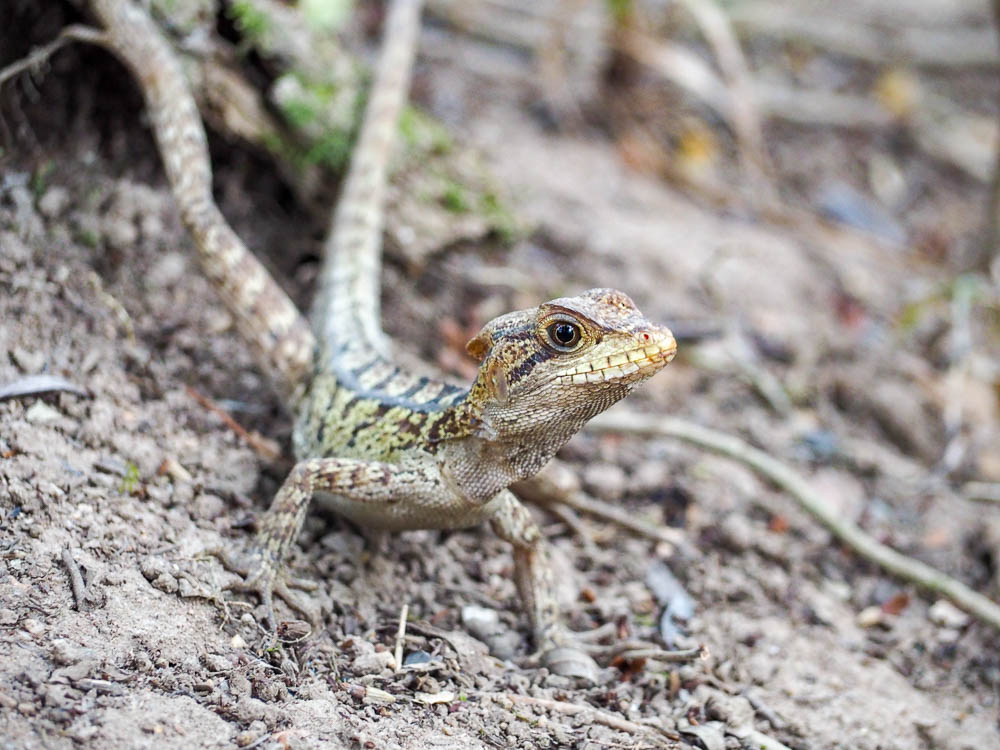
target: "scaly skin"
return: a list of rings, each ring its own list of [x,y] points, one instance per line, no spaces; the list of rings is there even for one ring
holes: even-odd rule
[[[387,19],[384,44],[360,136],[333,220],[313,310],[314,334],[288,298],[228,226],[211,199],[211,175],[202,123],[174,55],[147,15],[129,0],[91,0],[91,7],[107,29],[108,44],[133,71],[143,91],[170,182],[205,269],[297,419],[293,442],[298,462],[276,496],[248,553],[238,558],[220,552],[223,561],[246,578],[231,587],[258,593],[272,626],[274,593],[308,614],[312,613],[289,589],[283,566],[313,496],[362,526],[389,530],[466,527],[488,520],[498,535],[513,544],[516,580],[539,649],[549,654],[564,646],[543,539],[529,513],[506,487],[535,473],[590,418],[609,407],[672,360],[677,346],[669,329],[649,322],[623,292],[599,288],[491,320],[467,347],[481,365],[472,387],[464,389],[408,372],[392,362],[379,320],[381,241],[386,174],[400,109],[408,84],[419,23],[419,0],[394,0]]]

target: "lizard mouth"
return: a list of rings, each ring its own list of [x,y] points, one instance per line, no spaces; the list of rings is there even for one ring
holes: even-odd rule
[[[670,332],[666,331],[665,335],[657,335],[651,342],[635,348],[584,362],[558,377],[558,382],[565,384],[591,384],[631,382],[641,380],[651,376],[672,360],[676,353],[676,343]]]

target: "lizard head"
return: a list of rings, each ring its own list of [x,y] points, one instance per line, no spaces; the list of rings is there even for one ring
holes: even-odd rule
[[[558,298],[535,308],[509,313],[490,321],[467,346],[468,352],[482,363],[470,395],[483,426],[482,433],[491,438],[536,436],[548,432],[561,444],[588,420],[625,396],[634,386],[662,369],[675,355],[677,345],[669,328],[649,322],[626,294],[612,289],[593,289],[573,297]]]

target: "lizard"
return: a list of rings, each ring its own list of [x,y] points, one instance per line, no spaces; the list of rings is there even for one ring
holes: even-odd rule
[[[529,512],[508,486],[533,475],[592,417],[608,408],[665,366],[675,355],[677,345],[669,328],[649,321],[624,292],[600,287],[505,314],[487,323],[466,348],[480,364],[475,380],[466,389],[395,365],[380,320],[380,273],[386,180],[400,109],[406,97],[419,27],[421,0],[391,0],[383,40],[358,138],[331,222],[309,322],[224,219],[212,199],[210,162],[201,118],[176,57],[148,14],[132,0],[89,0],[105,30],[104,42],[133,73],[142,91],[169,182],[204,269],[294,418],[293,446],[297,462],[278,491],[247,550],[237,554],[223,548],[211,551],[239,578],[225,587],[258,595],[268,627],[275,627],[274,596],[315,620],[315,612],[291,589],[311,586],[288,575],[285,564],[313,497],[364,528],[391,530],[464,528],[488,521],[497,535],[512,545],[515,583],[532,628],[535,647],[545,658],[572,646],[556,605],[545,539]]]

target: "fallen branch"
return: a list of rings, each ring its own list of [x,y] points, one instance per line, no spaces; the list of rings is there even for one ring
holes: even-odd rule
[[[617,507],[590,497],[580,490],[573,474],[567,471],[564,465],[554,461],[533,477],[518,483],[513,488],[519,496],[543,507],[553,503],[562,504],[578,512],[595,517],[622,527],[640,536],[675,546],[683,545],[687,538],[682,531],[645,521]]]
[[[282,454],[280,448],[276,442],[262,436],[255,432],[249,432],[226,412],[201,393],[191,386],[187,386],[186,391],[198,404],[211,413],[215,414],[224,424],[241,438],[263,459],[270,462],[274,462],[280,459]]]
[[[609,712],[584,704],[580,704],[508,693],[488,693],[480,696],[502,705],[506,702],[513,704],[529,705],[568,715],[583,715],[587,721],[636,735],[652,736],[661,741],[671,740],[676,742],[680,737],[670,732],[651,725],[641,725]]]
[[[56,52],[71,41],[81,41],[89,43],[102,45],[106,43],[106,37],[101,31],[85,25],[71,25],[62,29],[59,35],[52,41],[33,50],[26,56],[0,70],[0,86],[10,79],[24,72],[37,68],[44,63]]]
[[[1000,62],[992,29],[980,27],[923,28],[901,26],[888,33],[878,24],[845,20],[842,13],[790,13],[783,3],[759,2],[734,4],[728,11],[733,26],[741,36],[748,38],[768,37],[808,44],[827,51],[878,64],[892,64],[904,61],[911,65],[931,67],[996,67]]]
[[[972,481],[963,485],[961,489],[961,494],[971,501],[975,502],[1000,504],[1000,483],[995,483]]]
[[[735,437],[676,418],[650,416],[618,410],[599,415],[588,426],[596,430],[678,439],[738,461],[750,467],[790,494],[800,507],[863,558],[878,565],[897,577],[944,596],[973,616],[1000,630],[1000,605],[953,578],[920,561],[912,559],[880,543],[855,525],[840,518],[832,507],[793,469],[764,452]]]
[[[83,612],[87,609],[86,598],[86,588],[78,565],[70,548],[66,547],[63,551],[61,556],[61,560],[68,573],[77,612]]]

